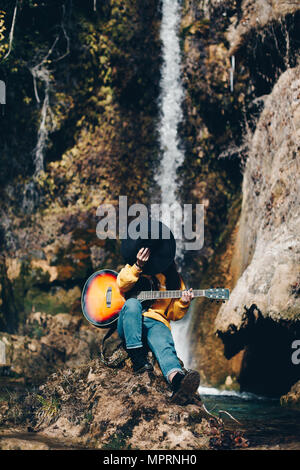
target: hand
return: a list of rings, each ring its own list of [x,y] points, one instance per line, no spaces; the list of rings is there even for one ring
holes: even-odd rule
[[[183,291],[182,296],[180,300],[185,303],[189,303],[194,297],[194,294],[192,288],[188,289],[190,290]]]
[[[137,255],[137,259],[136,263],[138,267],[142,269],[145,264],[148,260],[150,256],[150,249],[148,248],[141,248],[138,253]]]

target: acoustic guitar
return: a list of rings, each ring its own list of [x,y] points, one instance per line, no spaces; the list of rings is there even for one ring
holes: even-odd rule
[[[156,290],[155,279],[150,279],[144,276],[141,277],[132,290],[123,295],[120,291],[117,284],[117,277],[118,273],[112,270],[105,269],[96,272],[89,277],[84,286],[81,298],[82,311],[86,319],[96,327],[105,328],[111,327],[113,323],[117,321],[120,312],[125,302],[129,298],[134,297],[141,301],[144,312],[158,299],[170,299],[181,298],[183,290]],[[193,289],[194,297],[205,297],[209,299],[224,302],[229,299],[229,289],[225,288],[211,288],[213,289],[197,290]]]

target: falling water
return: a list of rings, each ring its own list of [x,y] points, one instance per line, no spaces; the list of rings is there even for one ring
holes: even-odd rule
[[[37,143],[34,151],[35,173],[36,177],[40,172],[44,170],[44,153],[48,138],[48,134],[49,132],[46,126],[46,123],[49,106],[50,75],[49,71],[47,69],[42,63],[32,68],[31,71],[34,81],[34,90],[37,102],[39,103],[40,99],[37,90],[36,80],[39,79],[44,83],[44,98],[41,110],[41,118],[37,138]]]
[[[162,43],[162,50],[163,62],[160,89],[160,122],[159,127],[160,143],[160,147],[162,155],[160,170],[157,176],[156,180],[161,190],[161,204],[170,207],[176,202],[176,182],[177,170],[184,160],[184,152],[179,148],[178,127],[183,117],[182,109],[181,105],[184,97],[184,93],[181,81],[181,55],[178,32],[180,24],[181,14],[180,4],[179,0],[163,0],[162,5],[162,19],[160,32],[160,36]],[[189,321],[189,316],[178,322],[172,322],[171,326],[177,352],[187,367],[187,339],[186,334]],[[177,261],[181,261],[183,254],[182,241],[180,237],[182,225],[182,215],[180,210],[174,210],[174,216],[175,238],[177,238],[177,251],[176,253]],[[163,212],[161,220],[168,225],[169,220]]]
[[[232,93],[234,89],[234,80],[235,64],[235,55],[231,56],[231,60],[230,77],[230,89]]]
[[[32,75],[34,92],[37,103],[41,101],[39,96],[37,82],[41,82],[44,86],[44,97],[41,109],[41,116],[37,136],[37,143],[33,151],[35,168],[32,180],[25,184],[23,198],[22,207],[25,213],[32,213],[39,201],[39,189],[38,177],[44,170],[44,155],[48,145],[49,134],[55,130],[55,122],[50,105],[50,93],[51,73],[47,65],[50,60],[54,63],[64,59],[70,52],[70,38],[67,33],[65,25],[66,8],[63,3],[62,12],[61,27],[52,44],[47,53],[39,63],[29,69]],[[62,33],[66,44],[66,50],[56,58],[52,57],[61,36]]]
[[[178,33],[180,22],[180,6],[178,0],[163,0],[162,7],[162,18],[160,36],[162,43],[162,48],[163,62],[160,89],[160,121],[159,125],[160,143],[160,147],[162,155],[160,170],[156,178],[161,190],[161,203],[169,207],[176,202],[176,173],[177,169],[182,163],[184,159],[184,154],[179,147],[178,131],[178,126],[182,120],[182,111],[181,106],[184,95],[183,88],[181,82],[181,57]],[[180,230],[182,223],[181,210],[174,210],[174,217],[175,221],[174,226],[176,230]],[[182,250],[180,240],[178,240],[177,247],[177,258],[182,257]],[[167,214],[163,213],[161,218],[168,226]],[[180,232],[174,233],[176,238],[180,237]]]
[[[36,179],[44,169],[44,155],[48,139],[49,130],[46,125],[49,112],[50,73],[47,69],[40,64],[37,66],[32,68],[31,71],[34,81],[34,90],[37,102],[40,103],[40,99],[37,90],[36,79],[40,79],[44,84],[44,97],[41,109],[41,117],[37,135],[37,144],[33,151],[35,168],[32,180],[26,183],[24,187],[22,207],[25,213],[32,213],[38,203],[39,198],[38,185]]]
[[[49,81],[45,81],[45,94],[41,112],[41,120],[38,132],[38,136],[37,143],[35,150],[35,174],[37,175],[44,170],[44,153],[48,137],[48,131],[46,127],[46,122],[47,114],[49,103]]]

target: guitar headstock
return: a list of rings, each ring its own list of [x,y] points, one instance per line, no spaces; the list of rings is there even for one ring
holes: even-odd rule
[[[206,297],[212,300],[222,301],[224,302],[229,299],[229,295],[230,293],[229,289],[225,288],[212,288],[214,289],[209,289],[205,290],[205,297]]]

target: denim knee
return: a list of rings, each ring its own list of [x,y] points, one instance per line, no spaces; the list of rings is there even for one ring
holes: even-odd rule
[[[119,336],[123,339],[125,339],[127,349],[141,347],[142,345],[142,307],[140,301],[134,298],[129,298],[125,303],[120,313],[120,316],[118,322],[118,330]]]
[[[131,298],[125,301],[124,307],[123,307],[126,313],[130,312],[131,313],[136,313],[140,314],[142,311],[142,307],[141,303],[138,299],[134,298]]]

